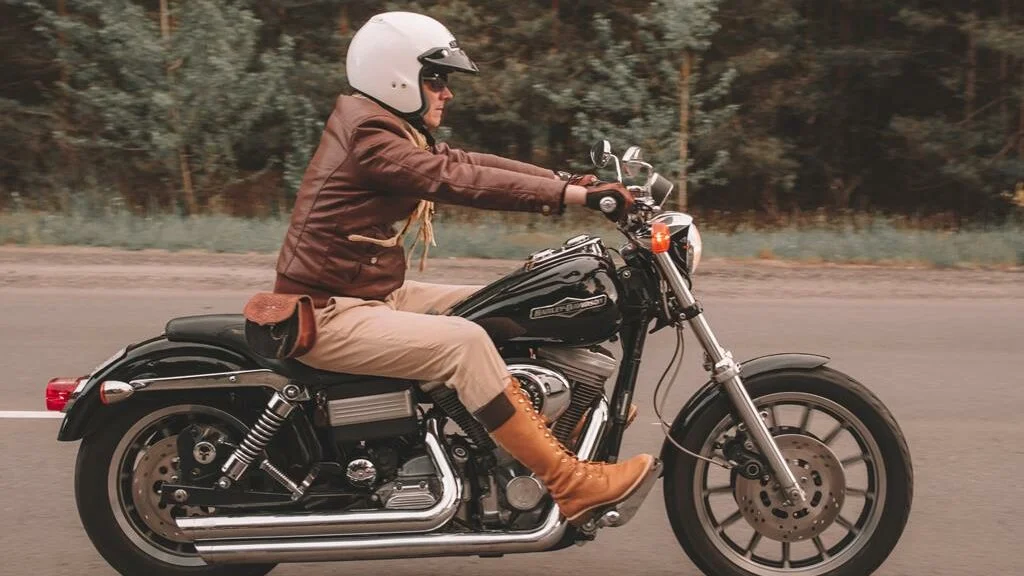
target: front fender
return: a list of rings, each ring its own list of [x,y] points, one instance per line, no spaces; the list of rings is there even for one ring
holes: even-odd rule
[[[57,437],[59,441],[76,441],[90,433],[102,422],[104,411],[114,409],[101,403],[99,396],[99,384],[107,379],[124,380],[146,377],[165,377],[191,374],[225,372],[259,368],[250,359],[222,347],[190,342],[171,342],[161,335],[130,347],[122,358],[91,375],[74,401],[67,409]]]
[[[783,370],[794,369],[812,370],[825,364],[830,360],[827,356],[799,353],[782,353],[758,357],[741,363],[740,377],[745,381],[762,374]],[[696,417],[705,409],[715,403],[724,392],[719,384],[711,379],[690,398],[677,415],[670,429],[671,438],[681,439]],[[661,458],[664,462],[670,450],[676,449],[666,437],[661,453]]]

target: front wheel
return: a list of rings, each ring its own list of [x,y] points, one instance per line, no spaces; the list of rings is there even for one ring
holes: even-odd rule
[[[222,437],[237,439],[247,431],[238,419],[212,403],[171,403],[164,404],[141,403],[116,412],[100,431],[83,439],[77,458],[75,485],[78,508],[84,528],[98,551],[120,574],[156,576],[261,576],[273,569],[274,565],[209,566],[199,557],[193,544],[177,528],[175,518],[185,515],[205,515],[214,511],[201,507],[163,505],[160,500],[160,487],[165,482],[178,482],[180,473],[177,446],[178,435],[190,427],[200,430],[203,438],[213,442]]]
[[[756,376],[743,383],[759,411],[763,415],[785,459],[807,495],[806,503],[788,506],[772,476],[750,480],[734,471],[694,458],[672,447],[666,454],[665,503],[675,535],[693,562],[705,573],[721,576],[863,576],[874,572],[890,554],[905,528],[912,502],[913,472],[906,440],[891,414],[874,394],[848,376],[822,366],[812,370],[784,370]],[[723,461],[722,447],[744,436],[725,393],[698,416],[675,441],[703,456]]]

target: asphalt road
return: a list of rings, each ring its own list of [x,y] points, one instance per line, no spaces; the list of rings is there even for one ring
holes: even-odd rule
[[[849,294],[822,274],[829,296],[762,297],[756,288],[726,298],[704,293],[705,310],[721,341],[740,359],[773,352],[800,351],[829,354],[834,368],[846,371],[876,391],[894,413],[908,439],[916,475],[915,499],[908,528],[893,554],[877,575],[987,575],[1024,573],[1020,535],[1024,530],[1024,452],[1020,442],[1024,404],[1024,277],[1012,273],[997,295],[988,294],[979,282],[977,299],[963,296],[971,291],[949,273],[958,292],[946,298],[933,284],[919,298],[900,289],[898,280],[868,291],[850,284]],[[0,289],[0,357],[5,374],[0,382],[0,411],[43,410],[43,386],[51,376],[82,374],[122,345],[160,332],[166,319],[179,315],[240,310],[247,292],[187,290],[39,288],[23,286]],[[77,445],[55,442],[59,419],[0,419],[0,575],[114,575],[92,546],[81,527],[74,501],[73,466]],[[596,543],[555,553],[512,556],[496,559],[466,558],[279,566],[272,574],[285,576],[363,573],[513,576],[552,573],[678,575],[699,574],[675,541],[666,519],[659,486],[630,526],[602,531]],[[662,443],[649,401],[654,383],[673,351],[669,333],[660,333],[651,337],[640,378],[641,416],[628,434],[624,452],[657,451]],[[686,368],[668,403],[677,407],[703,382],[696,342],[689,335]]]

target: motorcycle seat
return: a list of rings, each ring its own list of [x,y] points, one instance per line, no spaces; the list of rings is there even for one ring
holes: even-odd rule
[[[176,318],[169,321],[165,328],[165,337],[171,342],[192,342],[222,347],[240,354],[252,360],[262,368],[271,370],[288,378],[305,384],[325,386],[363,382],[367,380],[366,376],[325,371],[313,368],[297,360],[275,360],[264,358],[252,352],[247,343],[244,332],[245,320],[243,314],[212,314]]]

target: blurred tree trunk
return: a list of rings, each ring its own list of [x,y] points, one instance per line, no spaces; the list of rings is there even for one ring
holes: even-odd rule
[[[57,121],[63,131],[70,134],[72,129],[70,120],[71,108],[69,99],[65,91],[59,98]],[[75,150],[62,139],[57,139],[58,147],[66,160],[72,175],[78,166]],[[62,85],[68,86],[70,79],[70,75],[67,62],[61,60],[59,77]],[[69,188],[64,186],[61,195],[61,209],[67,211],[70,207]],[[57,0],[57,13],[62,18],[66,18],[68,14],[65,0]],[[66,49],[67,41],[64,31],[59,31],[58,36],[58,42],[62,50]]]
[[[558,0],[552,0],[552,7],[551,11],[552,21],[552,50],[557,52],[559,47],[559,4]]]
[[[976,91],[977,73],[977,54],[976,37],[974,31],[968,31],[967,36],[968,44],[966,80],[965,91],[965,103],[964,116],[966,125],[970,126],[972,117],[974,112]]]
[[[1008,52],[1004,51],[1000,55],[1000,77],[999,88],[1000,110],[1000,118],[1002,125],[1007,127],[1012,134],[1012,128],[1009,124],[1009,120],[1008,105],[1006,93],[1009,86],[1009,62],[1010,58]],[[1009,0],[1002,0],[1001,7],[1001,15],[1004,24],[1010,25],[1009,8]]]
[[[680,161],[679,192],[677,200],[679,210],[685,211],[688,207],[687,173],[689,129],[690,111],[690,80],[692,71],[693,57],[690,51],[685,51],[680,66],[679,93],[680,130],[679,139],[679,153]]]
[[[185,142],[181,141],[178,145],[178,155],[179,165],[182,181],[182,190],[184,203],[189,215],[195,215],[198,211]],[[160,0],[160,17],[161,35],[166,52],[170,55],[171,43],[171,24],[169,4],[169,0]],[[176,105],[172,105],[170,114],[171,118],[172,128],[178,136],[182,136],[179,124],[179,117]],[[173,62],[168,64],[167,74],[172,90],[174,73],[177,64]]]

